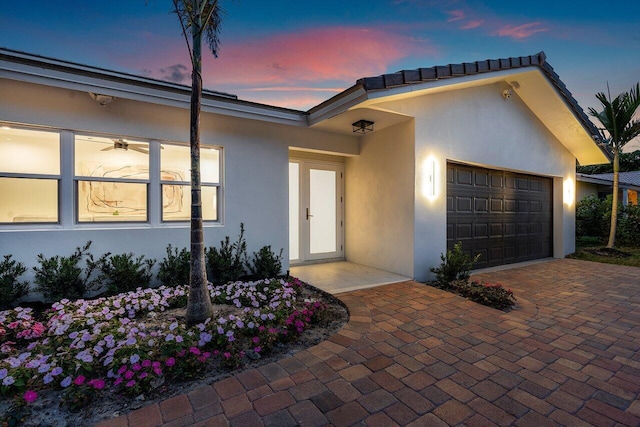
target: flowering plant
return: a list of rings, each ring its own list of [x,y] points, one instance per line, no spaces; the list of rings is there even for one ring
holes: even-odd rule
[[[210,298],[218,308],[218,316],[189,328],[180,316],[173,317],[166,311],[185,306],[188,286],[142,289],[92,300],[62,300],[52,305],[41,321],[35,320],[31,309],[19,308],[0,312],[0,391],[7,396],[18,396],[27,404],[37,399],[38,391],[48,389],[63,389],[63,401],[70,407],[76,409],[104,391],[136,395],[158,389],[165,382],[194,377],[204,370],[219,366],[236,367],[244,364],[247,358],[256,359],[279,343],[298,335],[314,323],[326,308],[324,304],[301,298],[302,283],[296,279],[265,280],[253,282],[236,282],[216,287],[209,285]]]

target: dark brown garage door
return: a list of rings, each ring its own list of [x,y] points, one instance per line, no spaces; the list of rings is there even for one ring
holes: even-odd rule
[[[552,257],[552,179],[544,177],[500,171],[453,163],[447,163],[447,245],[450,250],[456,242],[461,241],[464,252],[482,255],[474,268],[480,268],[548,257]]]

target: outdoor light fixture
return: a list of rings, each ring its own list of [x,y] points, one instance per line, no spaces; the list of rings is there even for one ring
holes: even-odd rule
[[[569,177],[569,178],[565,179],[563,183],[563,198],[564,204],[570,207],[573,205],[575,198],[575,194],[574,183],[573,179]]]
[[[96,101],[103,107],[114,100],[116,98],[113,96],[89,92],[89,96]]]
[[[361,134],[365,134],[373,131],[373,127],[374,123],[375,122],[362,119],[353,123],[352,122],[353,132],[356,133]]]
[[[422,190],[423,196],[430,200],[436,199],[437,195],[437,185],[436,181],[437,177],[437,164],[436,160],[433,156],[429,156],[428,158],[423,161],[422,168]]]
[[[505,99],[510,99],[513,95],[513,90],[511,89],[505,89],[502,94]]]

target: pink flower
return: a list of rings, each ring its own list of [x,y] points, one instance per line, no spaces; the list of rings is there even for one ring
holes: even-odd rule
[[[142,367],[139,363],[134,364],[131,368],[134,371],[139,371],[143,368]]]
[[[176,361],[175,360],[173,357],[170,357],[165,361],[165,365],[169,367],[174,366]]]
[[[123,379],[122,378],[118,378],[114,381],[114,385],[117,386],[123,382]]]
[[[23,397],[26,402],[31,403],[37,400],[38,396],[36,392],[31,390],[29,390],[25,392]]]
[[[142,367],[150,367],[152,363],[151,362],[149,359],[146,359],[141,363]]]
[[[134,380],[132,380],[126,383],[126,387],[133,387],[136,383],[136,381]]]
[[[254,343],[258,343],[260,342],[260,338],[256,336],[252,338],[252,340]]]
[[[162,375],[162,370],[163,369],[154,367],[153,369],[154,373],[158,376]]]
[[[229,359],[231,357],[231,353],[227,352],[223,353],[223,356],[227,359]]]
[[[143,372],[141,373],[140,373],[138,378],[141,379],[143,379],[147,377],[148,375],[148,373],[147,372]]]
[[[124,375],[125,379],[129,380],[133,378],[134,374],[134,372],[129,370],[127,370]]]
[[[189,350],[189,352],[195,355],[200,355],[200,350],[196,347],[191,347]]]
[[[117,372],[120,375],[124,374],[127,370],[128,369],[126,365],[122,365]]]
[[[89,381],[88,384],[96,389],[100,390],[104,388],[105,386],[105,381],[101,379],[93,379]]]
[[[86,379],[83,375],[79,375],[78,378],[77,376],[73,382],[74,384],[79,386],[83,384],[85,384],[84,383]]]

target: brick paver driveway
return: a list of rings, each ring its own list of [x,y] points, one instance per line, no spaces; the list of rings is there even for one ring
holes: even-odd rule
[[[569,260],[556,260],[520,268],[476,276],[512,288],[519,300],[518,309],[506,314],[415,282],[405,282],[341,295],[351,312],[350,324],[330,339],[297,355],[242,373],[156,405],[147,406],[128,415],[101,424],[110,426],[197,425],[279,426],[362,425],[502,425],[535,426],[557,425],[640,426],[640,269]]]

